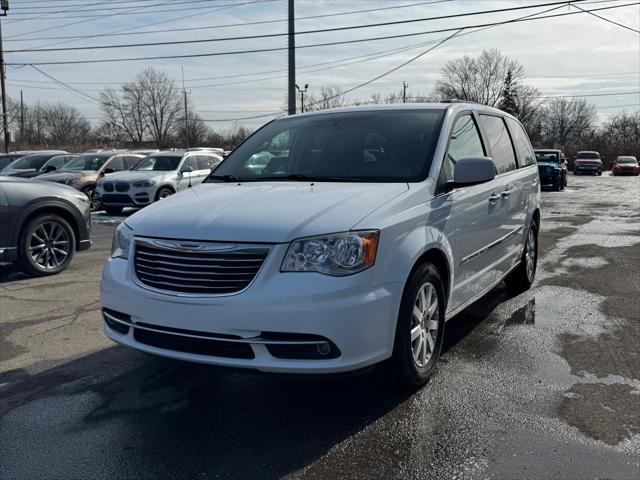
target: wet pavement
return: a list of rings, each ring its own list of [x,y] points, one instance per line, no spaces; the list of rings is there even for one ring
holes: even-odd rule
[[[564,192],[543,192],[543,215],[537,280],[532,290],[511,299],[500,287],[448,323],[440,367],[426,387],[412,394],[394,389],[380,372],[328,381],[305,381],[184,364],[148,356],[112,345],[102,334],[97,292],[101,265],[108,254],[115,219],[95,215],[94,249],[78,254],[68,271],[53,278],[30,279],[10,270],[0,270],[0,479],[268,478],[640,478],[640,177],[609,177],[572,177]]]

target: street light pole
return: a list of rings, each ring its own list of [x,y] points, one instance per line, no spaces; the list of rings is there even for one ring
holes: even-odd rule
[[[309,84],[305,84],[304,89],[302,89],[296,84],[295,83],[295,88],[297,89],[301,96],[301,113],[304,113],[304,96],[308,89]]]
[[[6,99],[5,76],[5,70],[2,38],[1,21],[0,22],[0,85],[2,100],[2,117],[4,133],[4,149],[5,153],[9,153],[9,135],[7,117],[7,104]],[[2,11],[0,17],[7,16],[7,12],[9,8],[8,0],[2,0],[0,3],[0,8]]]

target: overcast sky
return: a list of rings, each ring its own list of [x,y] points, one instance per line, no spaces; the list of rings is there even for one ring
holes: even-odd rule
[[[97,2],[90,0],[12,0],[9,16],[1,20],[7,64],[191,54],[286,47],[286,37],[180,45],[56,52],[18,53],[9,51],[30,48],[106,45],[231,37],[286,32],[287,0],[276,0],[247,4],[248,0],[118,0]],[[640,109],[640,35],[586,13],[500,26],[468,34],[469,30],[401,69],[348,95],[348,99],[365,99],[377,92],[384,94],[401,90],[402,80],[409,83],[409,95],[429,94],[445,61],[465,54],[476,55],[483,49],[496,48],[523,64],[528,82],[536,86],[545,95],[588,95],[629,92],[637,93],[589,97],[599,110],[600,121],[622,110]],[[67,65],[38,65],[41,70],[94,97],[106,86],[129,80],[148,65],[162,70],[180,82],[182,68],[195,109],[205,120],[223,120],[281,111],[285,104],[287,80],[287,51],[280,51],[179,59]],[[452,33],[448,32],[297,50],[297,83],[309,84],[310,93],[324,86],[352,87],[394,68]],[[296,27],[298,31],[383,22],[548,3],[554,0],[455,0],[451,1],[401,0],[296,0]],[[490,23],[529,15],[553,8],[549,7],[335,32],[298,35],[296,44],[303,45],[410,33]],[[96,102],[68,91],[29,66],[7,65],[8,96],[17,99],[23,89],[25,102],[60,101],[71,103],[96,124],[101,114]],[[640,30],[640,6],[636,0],[586,1],[577,4],[586,9],[624,5],[630,6],[596,12],[603,17]],[[139,34],[147,31],[197,27],[214,27],[196,30]],[[234,122],[255,127],[267,121],[269,117]],[[229,128],[234,121],[208,122],[215,129]],[[563,6],[546,15],[579,11],[574,7]],[[95,38],[55,39],[51,37],[88,35]],[[345,14],[312,19],[300,17],[341,13]],[[227,26],[275,19],[272,23]],[[353,65],[339,64],[364,59],[374,57]],[[117,31],[134,35],[101,35]],[[382,8],[386,10],[355,13],[349,12]]]

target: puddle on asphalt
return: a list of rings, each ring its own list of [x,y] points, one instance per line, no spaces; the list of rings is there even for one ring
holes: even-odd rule
[[[530,300],[522,307],[515,311],[511,316],[505,323],[505,326],[520,325],[535,325],[535,309],[536,301],[535,297]]]

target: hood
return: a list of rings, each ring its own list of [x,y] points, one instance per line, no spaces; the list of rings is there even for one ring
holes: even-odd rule
[[[174,171],[121,171],[108,174],[104,177],[104,182],[113,182],[117,181],[124,182],[132,182],[144,180],[148,180],[155,177],[163,176],[163,174],[171,173]]]
[[[142,236],[197,240],[283,243],[301,237],[325,234],[349,230],[359,221],[374,210],[407,191],[409,186],[404,183],[315,183],[283,182],[263,183],[211,183],[199,185],[151,205],[131,216],[126,221],[136,234]]]
[[[83,172],[58,172],[56,173],[49,173],[41,175],[38,178],[41,180],[51,181],[58,182],[63,182],[69,180],[82,178],[87,173]]]

